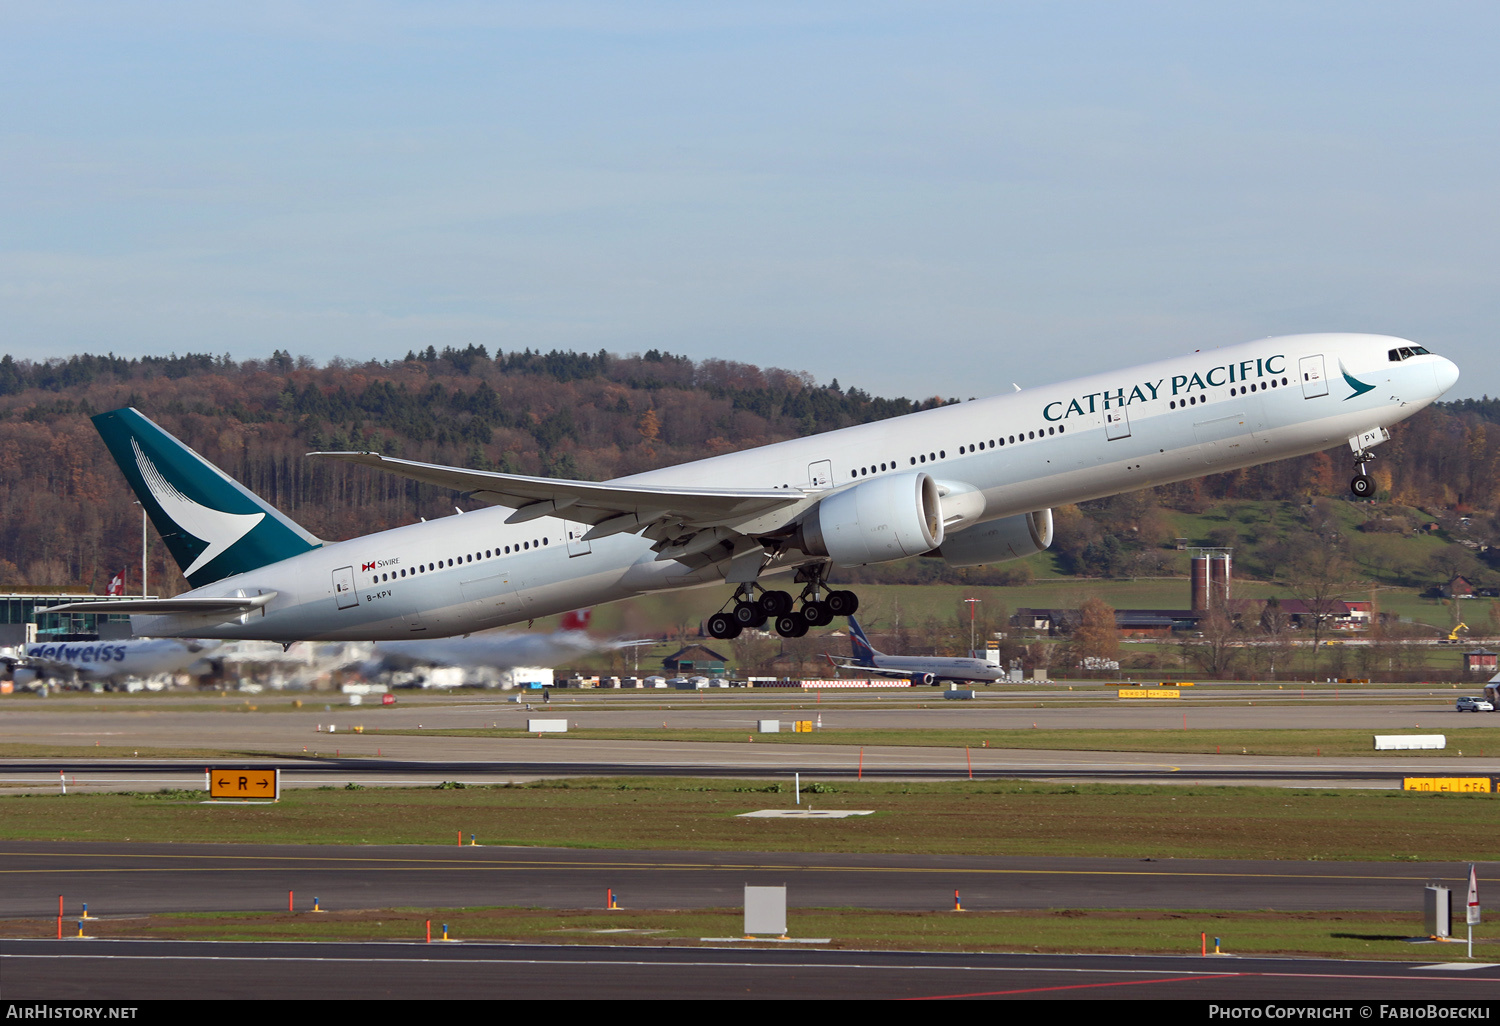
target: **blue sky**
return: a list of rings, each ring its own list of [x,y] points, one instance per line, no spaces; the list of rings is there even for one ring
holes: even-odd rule
[[[1498,5],[1474,3],[991,3],[276,3],[0,3],[0,349],[35,359],[87,350],[129,354],[201,351],[259,358],[278,348],[315,358],[388,359],[427,345],[670,351],[792,368],[887,395],[979,395],[1271,334],[1342,329],[1404,335],[1456,359],[1465,374],[1452,396],[1500,394],[1491,333],[1500,310]]]

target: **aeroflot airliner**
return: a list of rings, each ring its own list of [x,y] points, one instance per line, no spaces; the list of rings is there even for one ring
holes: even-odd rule
[[[1318,334],[1271,338],[769,445],[601,483],[534,478],[412,462],[369,453],[316,453],[450,489],[493,507],[337,543],[314,537],[131,408],[99,414],[95,424],[194,590],[172,599],[123,599],[87,604],[87,610],[128,612],[137,635],[293,640],[385,640],[462,634],[657,591],[729,583],[735,591],[707,627],[718,638],[772,621],[781,636],[796,636],[858,608],[855,594],[826,587],[830,570],[920,555],[967,567],[1024,557],[1051,544],[1052,507],[1349,444],[1356,496],[1374,491],[1364,468],[1390,427],[1442,396],[1459,378],[1454,363],[1404,339],[1362,334]],[[800,600],[762,583],[781,574],[801,585]]]
[[[827,656],[836,668],[908,679],[914,685],[934,685],[943,680],[958,682],[993,682],[1005,676],[1000,667],[980,658],[967,657],[915,656],[894,656],[876,650],[855,617],[848,616],[852,653],[850,657]]]

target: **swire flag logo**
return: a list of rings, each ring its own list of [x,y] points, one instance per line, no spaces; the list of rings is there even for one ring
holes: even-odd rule
[[[362,563],[362,572],[368,572],[373,570],[377,567],[375,562]]]

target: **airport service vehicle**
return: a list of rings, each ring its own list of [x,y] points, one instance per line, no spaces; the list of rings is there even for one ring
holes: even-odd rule
[[[923,656],[893,656],[875,650],[854,616],[848,616],[853,657],[827,656],[837,669],[852,669],[860,672],[908,679],[914,685],[934,685],[943,680],[962,682],[981,681],[988,682],[1003,678],[1004,672],[998,667],[978,658]]]
[[[1462,697],[1456,700],[1456,711],[1463,712],[1489,712],[1494,711],[1494,706],[1489,700],[1473,697]]]
[[[1404,339],[1362,334],[1318,334],[1268,338],[727,454],[605,482],[536,478],[414,462],[366,452],[315,453],[447,488],[494,507],[339,542],[319,540],[129,407],[97,415],[95,425],[193,589],[172,599],[118,599],[88,604],[91,611],[129,612],[137,635],[294,640],[390,640],[458,635],[653,592],[728,583],[734,595],[707,625],[717,638],[772,621],[779,635],[795,636],[857,610],[854,592],[827,587],[831,570],[924,554],[967,567],[1025,557],[1050,544],[1052,507],[1348,444],[1357,472],[1349,487],[1358,496],[1374,491],[1365,467],[1391,427],[1441,397],[1459,378],[1455,364]],[[800,599],[764,583],[783,574],[801,586]]]
[[[41,679],[115,683],[174,673],[188,668],[209,656],[220,647],[220,642],[181,638],[140,638],[131,640],[75,642],[41,642],[24,645],[15,655],[3,657],[16,684],[26,684]]]

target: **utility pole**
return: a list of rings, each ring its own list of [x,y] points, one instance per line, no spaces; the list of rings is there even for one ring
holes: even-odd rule
[[[970,609],[971,631],[971,637],[970,656],[975,657],[975,606],[983,600],[975,598],[969,598],[962,601],[968,604]]]
[[[148,597],[148,554],[147,512],[143,504],[137,501],[136,505],[141,506],[142,512],[142,571],[141,575],[142,585],[142,598]]]

